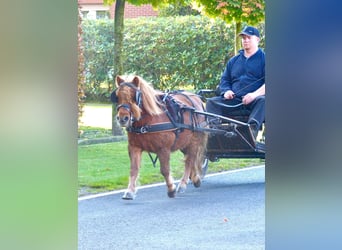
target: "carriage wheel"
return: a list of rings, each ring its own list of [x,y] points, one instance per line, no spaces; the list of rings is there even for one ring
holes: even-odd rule
[[[205,176],[208,168],[209,160],[207,157],[205,157],[202,164],[202,168],[201,179],[204,179]]]

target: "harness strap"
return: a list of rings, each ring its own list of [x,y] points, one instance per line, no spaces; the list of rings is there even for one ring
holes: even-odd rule
[[[120,104],[122,105],[118,105],[116,109],[117,109],[117,111],[121,108],[123,108],[130,112],[130,105],[126,104]]]
[[[150,159],[152,162],[154,167],[156,167],[156,164],[158,159],[158,155],[156,155],[153,159],[152,153],[150,152],[148,152],[148,154],[150,158]]]
[[[128,127],[127,126],[126,131],[140,134],[157,132],[169,130],[174,130],[178,129],[176,125],[172,123],[160,123],[162,124],[144,125],[146,126],[134,127]]]
[[[198,128],[192,124],[190,125],[182,123],[161,123],[163,124],[158,124],[148,125],[136,127],[127,127],[126,130],[127,132],[131,132],[139,134],[149,133],[165,131],[173,131],[183,129],[188,129],[194,131],[202,131],[202,129],[200,128]]]

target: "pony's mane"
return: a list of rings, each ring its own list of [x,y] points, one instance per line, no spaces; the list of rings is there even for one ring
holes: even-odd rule
[[[142,100],[143,106],[147,113],[151,115],[158,115],[162,113],[164,113],[163,112],[159,105],[159,100],[158,102],[157,96],[158,92],[153,88],[151,83],[149,83],[140,77],[138,77],[139,79],[140,85],[139,87],[142,94]]]
[[[134,78],[135,77],[139,78],[139,86],[136,87],[141,91],[142,105],[145,111],[150,115],[158,115],[164,112],[163,111],[160,107],[160,104],[157,98],[157,96],[160,92],[155,90],[152,86],[153,85],[142,78],[143,77],[135,76],[129,76],[126,78],[126,82],[132,82]]]

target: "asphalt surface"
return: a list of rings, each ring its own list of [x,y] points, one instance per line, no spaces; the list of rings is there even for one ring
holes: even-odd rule
[[[142,189],[138,191],[136,199],[132,201],[121,200],[122,193],[112,194],[90,199],[79,200],[78,230],[79,234],[78,249],[94,250],[99,249],[142,250],[157,249],[166,250],[170,249],[229,250],[251,249],[252,250],[265,249],[265,166],[259,166],[239,171],[228,172],[213,176],[208,176],[204,179],[200,188],[196,188],[190,183],[185,193],[179,194],[173,199],[167,197],[165,185]]]

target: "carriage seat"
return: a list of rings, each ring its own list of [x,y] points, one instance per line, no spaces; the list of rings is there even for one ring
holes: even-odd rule
[[[229,116],[226,116],[229,118],[246,123],[248,122],[249,116],[251,112],[250,111],[246,109],[247,110],[238,110],[230,112]],[[218,96],[220,95],[220,91],[218,87],[217,85],[217,88],[214,90],[203,89],[196,92],[201,97],[204,102],[206,102],[206,99],[211,97]],[[265,125],[265,121],[264,121],[262,126],[259,128],[259,132],[263,130]]]

